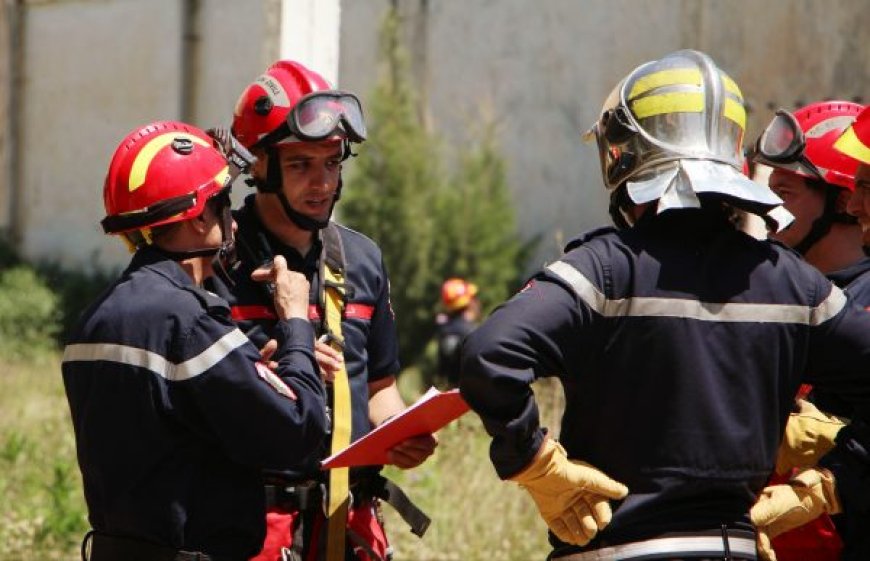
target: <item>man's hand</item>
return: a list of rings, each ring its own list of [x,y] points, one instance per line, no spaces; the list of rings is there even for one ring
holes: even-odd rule
[[[318,340],[315,344],[315,357],[320,369],[321,376],[324,382],[331,382],[335,379],[335,374],[343,365],[344,361],[342,353],[324,341]]]
[[[592,466],[583,462],[569,460],[565,451],[559,443],[548,438],[530,465],[509,480],[518,483],[527,490],[535,502],[541,515],[553,533],[564,542],[577,545],[585,545],[610,522],[612,515],[609,499],[623,499],[628,493],[628,488]]]
[[[800,472],[791,479],[788,484],[775,485],[766,487],[750,511],[750,516],[758,531],[757,539],[759,552],[765,561],[776,561],[776,556],[769,541],[780,534],[808,523],[824,513],[835,514],[841,511],[839,500],[836,494],[834,476],[827,470],[810,468]]]
[[[271,360],[271,358],[278,349],[278,344],[276,339],[269,339],[266,343],[259,351],[260,353],[262,362],[266,364],[271,370],[277,370],[278,366],[277,362]]]
[[[409,438],[388,451],[388,459],[389,463],[403,469],[408,469],[416,467],[424,462],[427,458],[433,454],[438,442],[436,435],[430,434]]]
[[[834,447],[834,440],[840,429],[844,426],[843,422],[818,410],[813,404],[808,401],[802,399],[798,401],[799,411],[791,414],[788,420],[782,442],[778,451],[775,472],[781,475],[789,473],[794,468],[805,468],[815,466],[820,458]]]
[[[275,257],[270,267],[262,267],[252,272],[251,278],[258,282],[272,282],[275,288],[274,295],[274,304],[278,318],[287,320],[291,318],[308,319],[309,284],[305,276],[300,273],[288,270],[285,258],[279,255]]]

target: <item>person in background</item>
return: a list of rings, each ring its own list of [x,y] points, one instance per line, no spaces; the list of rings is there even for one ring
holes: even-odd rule
[[[460,278],[450,278],[443,283],[441,291],[441,302],[444,311],[436,316],[437,331],[436,335],[437,345],[437,373],[439,383],[451,388],[458,386],[459,377],[461,345],[468,334],[473,331],[479,322],[481,311],[477,285]]]
[[[86,311],[65,346],[62,367],[92,530],[83,543],[83,556],[93,561],[182,561],[201,559],[240,561],[258,552],[265,533],[262,469],[291,465],[321,445],[327,426],[325,397],[314,355],[314,333],[307,319],[308,283],[302,274],[290,272],[283,258],[253,272],[252,282],[268,282],[274,289],[272,300],[276,315],[272,369],[232,321],[228,303],[201,286],[218,269],[232,266],[234,224],[230,212],[229,188],[238,171],[238,150],[228,154],[205,132],[181,122],[159,121],[136,129],[121,141],[110,163],[104,187],[105,232],[121,236],[135,253],[127,269]]]

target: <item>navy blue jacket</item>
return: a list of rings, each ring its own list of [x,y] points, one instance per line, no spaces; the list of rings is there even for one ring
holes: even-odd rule
[[[396,374],[399,370],[397,333],[395,321],[389,298],[389,281],[380,250],[372,240],[357,232],[337,224],[344,248],[348,300],[342,322],[342,334],[345,342],[344,357],[350,384],[352,408],[352,441],[372,430],[368,415],[368,383]],[[276,255],[285,256],[289,269],[304,273],[311,284],[310,318],[318,335],[325,312],[319,300],[321,260],[324,254],[322,241],[318,238],[306,256],[302,256],[295,248],[283,244],[264,227],[255,210],[255,195],[250,195],[235,215],[238,226],[236,237],[242,265],[233,275],[235,286],[229,287],[214,277],[210,286],[231,304],[233,318],[258,348],[265,344],[274,331],[275,319],[271,297],[261,284],[250,280],[250,272]],[[323,476],[318,462],[328,455],[328,441],[324,441],[322,449],[283,474],[292,479],[313,479]]]
[[[870,424],[870,409],[857,410],[835,395],[814,389],[812,399],[823,410],[853,419],[852,426],[838,434],[836,447],[821,460],[819,464],[833,471],[837,484],[838,493],[844,505],[844,513],[833,518],[844,544],[842,561],[862,561],[870,558],[870,535],[867,531],[870,526]],[[870,310],[870,257],[866,257],[847,268],[827,275],[832,282],[845,290],[849,297],[866,310]]]
[[[630,495],[615,506],[612,523],[587,547],[624,543],[669,532],[718,529],[721,525],[752,530],[747,513],[771,472],[785,423],[801,381],[807,381],[856,401],[870,401],[870,315],[847,302],[843,293],[789,249],[739,233],[722,216],[702,209],[663,212],[628,230],[599,229],[571,243],[562,258],[538,273],[526,288],[494,312],[465,342],[460,390],[492,436],[491,457],[501,478],[517,474],[531,461],[544,438],[530,384],[542,376],[559,376],[567,397],[560,439],[570,458],[587,461],[630,488]]]
[[[844,548],[841,557],[841,561],[866,561],[870,556],[870,535],[867,531],[870,523],[870,422],[864,419],[856,419],[838,433],[834,449],[823,457],[820,462],[821,466],[830,470],[834,474],[837,492],[843,507],[843,514],[833,517],[843,540]]]
[[[287,466],[323,441],[326,429],[325,400],[313,354],[313,331],[306,320],[279,321],[276,373],[259,363],[259,353],[232,321],[226,301],[197,287],[178,264],[152,248],[137,251],[126,271],[85,313],[65,348],[62,370],[71,412],[91,525],[98,532],[150,541],[173,547],[242,560],[258,553],[265,535],[265,510],[261,469]]]

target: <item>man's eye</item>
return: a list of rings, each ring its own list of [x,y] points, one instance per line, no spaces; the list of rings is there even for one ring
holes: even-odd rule
[[[307,162],[301,161],[292,161],[284,163],[284,168],[294,171],[304,171],[307,167]]]

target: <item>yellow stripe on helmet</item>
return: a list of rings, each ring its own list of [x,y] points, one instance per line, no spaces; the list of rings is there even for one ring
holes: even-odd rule
[[[720,74],[724,88],[727,91],[738,97],[739,100],[743,101],[743,96],[741,91],[739,87],[729,76],[725,74],[720,72]]]
[[[684,113],[688,112],[697,113],[703,112],[705,107],[704,98],[703,94],[699,92],[673,92],[649,96],[635,101],[631,103],[631,109],[637,119],[641,119],[661,114],[676,113]]]
[[[634,83],[628,96],[629,101],[653,89],[665,86],[682,85],[689,85],[700,86],[702,82],[702,76],[700,70],[696,69],[671,69],[657,72],[641,77]]]
[[[834,144],[834,148],[842,153],[859,161],[870,166],[870,147],[862,142],[856,135],[851,125],[840,137]]]
[[[744,106],[740,103],[729,98],[726,97],[723,108],[723,116],[737,124],[741,129],[745,131],[746,119],[746,112]]]
[[[222,169],[214,176],[214,180],[217,184],[225,187],[229,179],[229,167],[227,166]]]
[[[151,140],[140,150],[135,159],[131,168],[128,186],[130,192],[133,192],[144,184],[147,172],[153,159],[159,151],[171,143],[175,138],[184,138],[202,146],[210,146],[207,142],[197,136],[187,133],[173,131],[159,135]]]

